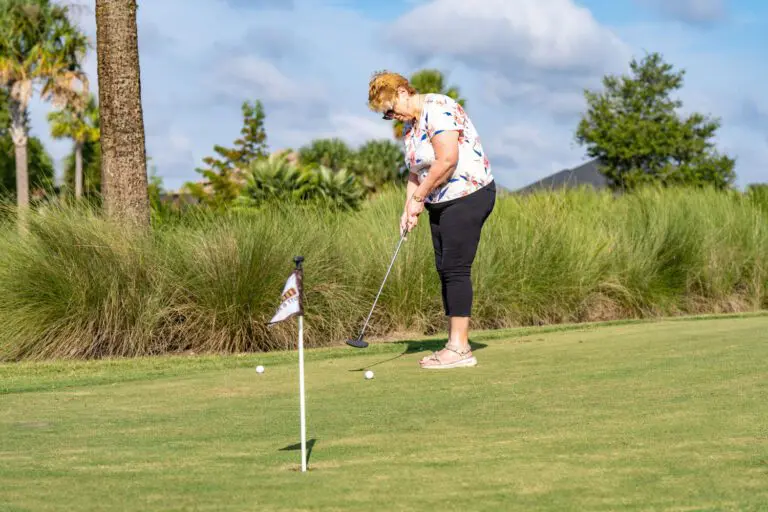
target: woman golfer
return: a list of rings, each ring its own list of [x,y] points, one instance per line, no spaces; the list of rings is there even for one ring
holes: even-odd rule
[[[496,190],[490,164],[481,144],[479,135],[461,105],[444,94],[418,94],[403,76],[388,71],[374,74],[369,84],[369,109],[383,114],[384,119],[404,122],[403,138],[406,164],[409,171],[406,200],[401,220],[401,230],[411,232],[424,209],[428,211],[437,271],[441,280],[444,311],[449,318],[449,336],[445,348],[422,359],[419,365],[427,370],[477,365],[477,361],[471,352],[468,337],[473,298],[471,270],[483,225],[495,206]]]

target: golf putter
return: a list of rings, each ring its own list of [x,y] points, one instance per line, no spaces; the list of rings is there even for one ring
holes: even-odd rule
[[[364,333],[371,317],[388,276],[389,275],[401,246],[407,235],[408,232],[406,228],[402,233],[394,254],[388,268],[367,318],[358,337],[346,340],[346,343],[351,346],[357,348],[365,348],[370,344],[363,340]]]

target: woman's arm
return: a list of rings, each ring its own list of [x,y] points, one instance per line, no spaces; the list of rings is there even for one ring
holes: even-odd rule
[[[406,193],[406,205],[408,200],[412,197],[419,185],[418,178],[416,174],[409,172]]]
[[[414,200],[421,202],[436,187],[446,181],[455,169],[458,162],[459,151],[458,146],[459,131],[455,130],[441,132],[432,137],[431,141],[435,155],[435,159],[430,167],[428,174],[422,182],[409,197],[414,197]]]
[[[417,218],[414,218],[409,215],[409,206],[411,203],[411,199],[419,184],[417,174],[409,173],[407,185],[406,198],[404,209],[400,222],[400,227],[401,233],[406,231],[410,232],[417,223]]]

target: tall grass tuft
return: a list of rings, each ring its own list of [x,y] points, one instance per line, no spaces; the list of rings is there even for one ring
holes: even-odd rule
[[[61,357],[84,358],[100,356],[126,356],[159,351],[157,331],[172,306],[152,243],[151,237],[106,223],[90,210],[57,209],[46,210],[44,214],[30,215],[28,235],[20,235],[16,229],[5,230],[0,238],[0,251],[3,255],[0,271],[0,356],[6,359]]]
[[[395,247],[404,192],[397,188],[380,193],[357,213],[310,206],[267,204],[259,209],[213,214],[192,209],[183,215],[158,218],[152,231],[133,231],[106,222],[92,209],[55,206],[30,216],[30,228],[25,236],[8,220],[0,228],[0,360],[148,355],[183,351],[210,352],[262,351],[294,347],[296,335],[294,321],[267,328],[296,254],[305,255],[306,341],[309,346],[332,345],[357,332],[374,298]],[[474,328],[486,328],[693,313],[750,311],[768,307],[768,214],[752,197],[706,190],[645,190],[623,197],[586,189],[500,198],[482,237],[473,273],[475,288]],[[433,333],[445,328],[439,283],[435,268],[426,214],[402,249],[369,326],[372,337],[398,333]]]

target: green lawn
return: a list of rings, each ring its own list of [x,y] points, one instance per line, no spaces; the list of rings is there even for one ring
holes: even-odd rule
[[[478,367],[440,372],[421,371],[416,362],[436,340],[375,345],[365,351],[343,348],[309,351],[306,366],[309,438],[314,440],[308,474],[298,472],[299,451],[286,449],[299,442],[298,379],[295,353],[217,357],[183,357],[78,363],[27,363],[0,367],[0,511],[178,510],[700,510],[768,510],[768,316],[616,324],[569,329],[534,329],[476,334]],[[371,367],[376,379],[364,381],[361,369]],[[258,362],[267,367],[261,376],[253,369]]]

